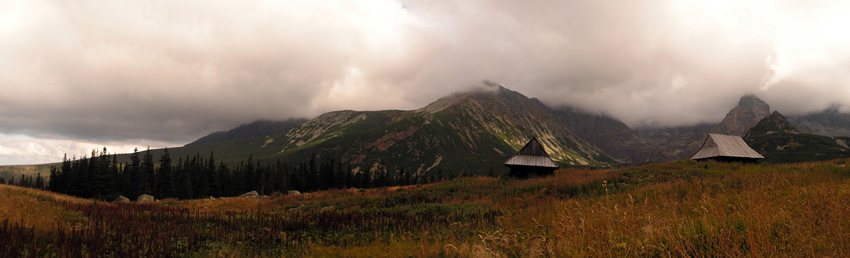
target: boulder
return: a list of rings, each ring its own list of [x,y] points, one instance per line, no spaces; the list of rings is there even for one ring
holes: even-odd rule
[[[334,206],[326,206],[328,207],[324,207],[319,211],[324,212],[330,211],[334,210]]]
[[[290,208],[289,211],[300,211],[304,209],[305,207],[305,205],[301,204],[303,205],[296,206],[298,207]]]
[[[250,191],[252,192],[248,192],[241,195],[239,197],[245,198],[258,197],[259,195],[257,191]]]
[[[289,190],[288,193],[288,195],[301,195],[301,192],[296,190]]]
[[[143,194],[138,197],[136,202],[139,203],[155,202],[155,198],[152,196],[147,194]]]
[[[123,196],[119,196],[111,203],[127,203],[131,201],[127,198]]]

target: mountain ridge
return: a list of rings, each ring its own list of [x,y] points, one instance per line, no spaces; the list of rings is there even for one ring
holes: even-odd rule
[[[774,111],[771,115],[763,119],[755,126],[750,129],[745,136],[745,140],[753,149],[757,151],[765,157],[764,162],[775,163],[782,163],[808,161],[826,160],[850,157],[850,147],[847,146],[850,141],[850,137],[833,137],[802,133],[797,129],[782,115],[778,111]]]
[[[287,131],[300,125],[308,121],[307,119],[299,118],[294,118],[280,121],[266,120],[258,120],[250,123],[244,124],[226,131],[219,131],[211,133],[185,145],[184,146],[196,145],[211,142],[217,142],[263,136],[273,135]]]

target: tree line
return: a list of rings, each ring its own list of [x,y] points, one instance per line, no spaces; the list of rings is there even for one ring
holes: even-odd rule
[[[327,156],[321,160],[314,154],[309,160],[294,164],[280,161],[265,163],[253,160],[250,154],[247,160],[231,163],[230,167],[224,162],[217,163],[212,152],[206,157],[199,154],[174,159],[166,148],[157,163],[149,149],[141,153],[137,149],[132,153],[129,162],[117,163],[117,154],[108,154],[105,147],[102,151],[93,150],[91,156],[71,159],[64,157],[60,168],[51,167],[48,180],[44,180],[40,175],[35,178],[22,176],[17,185],[42,189],[84,198],[113,199],[120,195],[133,199],[143,194],[150,194],[159,199],[169,198],[192,199],[213,197],[236,196],[246,192],[255,191],[262,194],[295,190],[307,192],[335,188],[366,188],[429,183],[443,178],[443,171],[437,172],[437,178],[414,174],[402,167],[389,169],[381,162],[373,169],[359,170]],[[447,178],[453,178],[452,173],[446,173]]]

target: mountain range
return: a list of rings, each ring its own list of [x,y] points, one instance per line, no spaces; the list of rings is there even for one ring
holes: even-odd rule
[[[250,156],[257,162],[274,162],[278,160],[295,164],[314,158],[333,159],[351,168],[353,172],[384,167],[391,171],[406,170],[420,175],[451,174],[502,174],[508,172],[502,163],[535,136],[556,162],[563,166],[604,166],[617,163],[642,163],[687,159],[696,152],[709,132],[745,136],[749,130],[771,115],[769,105],[752,94],[743,96],[720,123],[675,127],[651,128],[631,128],[620,121],[604,114],[594,114],[569,106],[549,107],[536,99],[527,97],[493,82],[485,81],[469,90],[445,96],[420,109],[412,110],[355,111],[347,110],[330,112],[311,119],[292,119],[284,121],[261,120],[231,129],[210,134],[184,146],[168,149],[172,157],[177,158],[214,153],[216,160],[227,162],[242,162]],[[836,107],[823,111],[789,118],[786,122],[806,133],[822,134],[826,136],[850,136],[850,114],[840,113]],[[162,154],[163,150],[151,150],[156,160]],[[118,155],[119,162],[129,161],[129,155]]]
[[[775,163],[780,163],[827,160],[850,157],[850,137],[838,136],[834,137],[804,133],[797,129],[791,122],[778,112],[775,111],[748,130],[744,138],[748,145],[764,156],[766,162]]]

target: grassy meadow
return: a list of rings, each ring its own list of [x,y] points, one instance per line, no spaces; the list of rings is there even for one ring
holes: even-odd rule
[[[5,257],[610,257],[850,257],[850,159],[774,165],[767,164],[751,165],[685,161],[652,164],[608,170],[577,169],[559,170],[555,176],[525,180],[482,177],[468,177],[425,185],[371,189],[340,189],[297,195],[274,195],[256,198],[227,198],[196,200],[161,200],[148,204],[116,204],[85,200],[47,192],[5,185],[0,186],[0,256]]]

